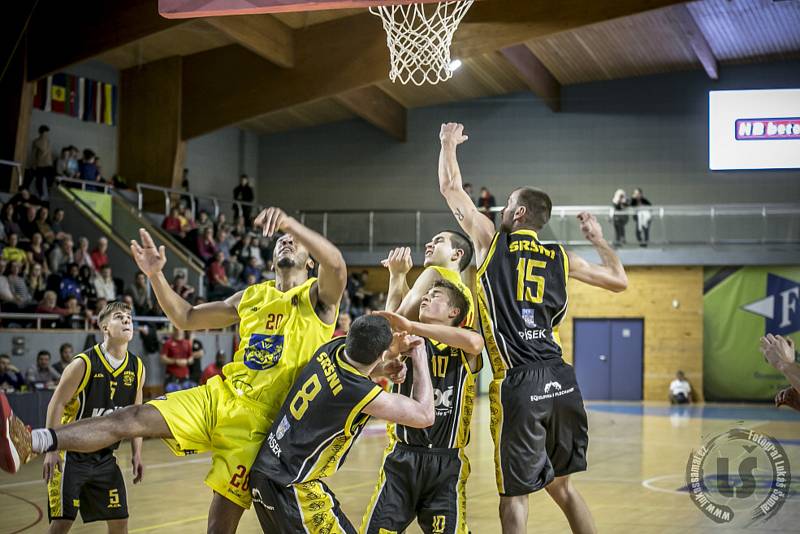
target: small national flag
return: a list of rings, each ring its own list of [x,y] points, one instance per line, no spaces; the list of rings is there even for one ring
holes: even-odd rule
[[[52,102],[51,107],[52,112],[64,113],[66,109],[67,93],[67,86],[66,75],[62,73],[58,73],[52,77],[51,98]]]

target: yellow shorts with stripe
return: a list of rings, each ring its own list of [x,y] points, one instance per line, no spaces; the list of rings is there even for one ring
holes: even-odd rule
[[[265,405],[237,393],[229,383],[218,376],[209,380],[206,385],[169,394],[147,403],[160,411],[174,437],[163,440],[176,455],[194,454],[207,451],[212,452],[212,465],[205,482],[211,489],[243,508],[249,508],[251,503],[249,483],[250,468],[272,423],[272,417]]]
[[[252,489],[255,508],[263,532],[323,534],[357,534],[355,528],[343,512],[336,498],[327,485],[319,479],[288,486],[283,486],[266,478],[262,473],[254,473]]]

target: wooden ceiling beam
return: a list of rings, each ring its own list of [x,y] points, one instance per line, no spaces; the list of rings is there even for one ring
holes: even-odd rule
[[[501,55],[513,66],[522,80],[526,83],[533,93],[543,100],[546,105],[554,112],[559,112],[561,108],[560,94],[561,90],[561,85],[542,62],[534,55],[525,44],[517,44],[500,50]]]
[[[680,35],[684,37],[694,52],[701,63],[709,78],[714,80],[718,80],[718,62],[705,36],[688,8],[685,4],[673,6],[669,8],[669,16],[674,22],[676,28]]]
[[[83,0],[79,2],[60,0],[41,0],[31,21],[28,33],[28,79],[32,81],[115,48],[138,40],[152,34],[173,28],[188,21],[173,21],[160,17],[154,0]]]
[[[205,19],[208,23],[240,44],[271,62],[281,67],[288,68],[294,67],[294,43],[293,32],[289,27],[270,15],[249,15],[251,16],[211,17]]]
[[[375,85],[361,88],[352,90],[337,96],[336,100],[350,111],[395,139],[406,142],[407,118],[407,109]]]
[[[283,70],[237,44],[184,57],[183,139],[189,139],[264,114],[314,100],[331,97],[387,79],[389,61],[385,35],[379,21],[372,15],[366,13],[314,25],[294,32],[295,68]],[[453,57],[461,59],[490,52],[535,38],[614,18],[675,4],[675,0],[616,0],[612,3],[593,0],[562,0],[558,2],[533,2],[529,0],[477,1],[455,35]]]

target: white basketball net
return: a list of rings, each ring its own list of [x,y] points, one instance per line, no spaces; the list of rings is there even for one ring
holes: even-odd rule
[[[390,6],[375,6],[368,8],[371,13],[381,17],[387,36],[387,44],[390,51],[390,68],[389,77],[394,82],[399,80],[403,84],[411,83],[420,86],[426,83],[435,84],[449,79],[452,75],[450,51],[453,35],[462,19],[475,0],[442,1],[434,6],[430,4],[413,4]]]

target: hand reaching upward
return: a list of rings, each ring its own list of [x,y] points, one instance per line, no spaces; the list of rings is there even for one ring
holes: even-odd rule
[[[130,248],[136,263],[140,270],[149,278],[162,271],[166,263],[166,257],[164,244],[157,248],[150,234],[144,229],[140,227],[139,234],[140,232],[141,245],[135,240],[131,240]]]
[[[456,146],[468,140],[468,136],[463,134],[464,125],[457,123],[445,123],[441,125],[440,136],[441,145],[447,145]]]

